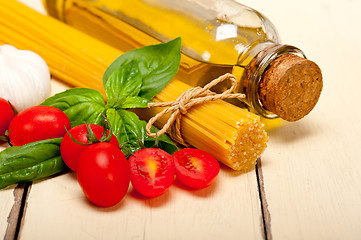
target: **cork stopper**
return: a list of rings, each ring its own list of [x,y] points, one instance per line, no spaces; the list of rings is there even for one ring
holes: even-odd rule
[[[263,75],[259,87],[259,98],[264,108],[276,114],[283,119],[289,121],[296,121],[307,115],[315,106],[320,96],[323,87],[322,78],[322,74],[320,68],[313,62],[293,54],[285,54],[273,60],[268,68]]]

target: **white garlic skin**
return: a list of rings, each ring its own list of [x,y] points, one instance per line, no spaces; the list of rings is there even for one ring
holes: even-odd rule
[[[29,107],[37,105],[43,102],[46,98],[50,96],[51,88],[51,77],[49,69],[45,61],[37,54],[31,51],[25,50],[20,50],[10,45],[0,45],[0,97],[10,101],[17,111],[21,111]]]

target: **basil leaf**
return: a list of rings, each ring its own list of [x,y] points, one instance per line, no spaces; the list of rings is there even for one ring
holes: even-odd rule
[[[105,87],[108,99],[115,95],[106,87],[111,84],[107,81],[115,81],[115,79],[111,77],[114,72],[119,71],[126,71],[118,69],[127,68],[127,65],[132,65],[137,64],[142,78],[142,84],[137,96],[150,100],[163,89],[166,85],[174,76],[177,73],[179,66],[181,54],[180,55],[181,38],[176,39],[165,43],[138,48],[123,54],[114,61],[106,70],[103,77],[103,83]]]
[[[62,138],[57,138],[55,139],[50,139],[31,143],[17,147],[10,147],[1,152],[0,153],[0,189],[15,183],[28,182],[51,176],[64,171],[68,169],[61,157],[60,152],[60,145]]]
[[[120,105],[119,106],[124,109],[141,108],[147,108],[150,101],[147,99],[141,97],[137,97],[135,96],[133,97],[129,97]]]
[[[124,65],[120,67],[111,74],[107,80],[103,82],[107,97],[108,100],[107,107],[112,108],[125,108],[123,104],[125,101],[129,102],[131,97],[137,97],[140,91],[142,83],[142,77],[138,67],[138,64],[134,61],[130,61],[129,63]],[[136,103],[131,107],[139,107]]]
[[[116,136],[120,144],[125,143],[129,143],[125,145],[132,153],[142,148],[139,142],[140,140],[147,147],[151,147],[155,144],[155,139],[147,136],[145,127],[146,127],[147,122],[139,119],[137,115],[131,111],[123,110],[108,109],[106,113],[107,117],[109,120],[113,130],[113,134]],[[171,154],[178,150],[177,146],[172,142],[172,140],[165,135],[159,136],[159,143],[158,147],[166,151]],[[126,156],[130,155],[128,151],[123,151]],[[153,126],[152,131],[157,131],[157,129]]]
[[[125,146],[128,147],[131,152],[135,152],[141,148],[139,144],[138,139],[143,142],[143,140],[145,133],[140,120],[136,114],[127,110],[108,109],[106,112],[106,115],[111,125],[113,132],[117,139],[120,144],[125,143],[130,143]],[[123,152],[127,155],[126,151]]]
[[[87,88],[73,88],[57,94],[45,100],[41,105],[45,105],[55,107],[63,111],[69,118],[71,122],[72,127],[85,123],[91,123],[96,124],[100,123],[101,119],[101,113],[105,111],[105,103],[104,98],[101,93],[95,90]]]

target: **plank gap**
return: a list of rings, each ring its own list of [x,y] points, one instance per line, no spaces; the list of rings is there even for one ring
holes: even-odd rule
[[[26,208],[28,194],[30,190],[31,183],[21,183],[16,186],[13,193],[14,197],[14,203],[9,214],[8,219],[8,224],[4,239],[5,240],[16,240],[19,238],[19,234],[22,224]]]
[[[19,215],[16,229],[15,236],[14,240],[19,238],[19,234],[22,226],[23,225],[23,221],[25,214],[27,206],[27,201],[29,194],[32,183],[31,182],[29,183],[25,183],[25,186],[23,195],[22,199],[21,204]]]
[[[270,213],[268,209],[268,204],[266,198],[264,187],[264,181],[263,177],[262,168],[261,157],[257,159],[256,169],[256,173],[258,189],[260,202],[262,214],[262,222],[261,220],[263,230],[264,232],[264,236],[265,240],[272,240],[271,227],[271,218]]]

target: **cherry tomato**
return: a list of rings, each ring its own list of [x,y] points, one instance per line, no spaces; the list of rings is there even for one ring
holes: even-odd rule
[[[129,157],[128,161],[129,161],[131,177],[131,182],[133,186],[138,192],[147,197],[156,197],[161,195],[169,189],[172,184],[174,180],[175,168],[173,158],[170,154],[160,149],[156,148],[147,148],[139,150]]]
[[[78,181],[84,193],[89,200],[96,205],[103,207],[110,207],[115,205],[123,199],[127,192],[130,182],[130,176],[129,165],[125,156],[119,148],[107,142],[102,142],[90,145],[83,151],[79,159],[77,175]]]
[[[179,180],[184,184],[189,187],[197,189],[205,188],[213,183],[219,173],[220,167],[218,162],[212,155],[205,151],[198,149],[189,148],[185,148],[178,151],[173,154],[176,170],[176,175]]]
[[[48,139],[62,137],[64,136],[66,132],[65,127],[70,128],[71,126],[70,121],[66,114],[60,110],[56,108],[48,106],[35,106],[26,109],[18,113],[13,119],[10,124],[9,129],[9,137],[11,144],[15,146],[20,146],[32,142]]]
[[[4,136],[5,135],[5,131],[8,130],[9,125],[11,121],[15,116],[15,113],[10,104],[8,101],[2,98],[0,98],[0,114],[1,112],[0,121],[0,136]]]
[[[81,154],[89,145],[81,145],[77,143],[72,140],[68,133],[66,133],[63,138],[60,146],[60,150],[62,158],[65,163],[71,170],[76,171],[78,165],[78,161]],[[87,124],[83,124],[75,127],[69,130],[69,132],[74,139],[81,143],[89,143],[87,136]],[[99,139],[102,137],[103,131],[103,127],[95,124],[89,124],[96,137]],[[113,134],[109,142],[117,147],[119,147],[118,141]],[[109,131],[108,132],[109,135]]]

